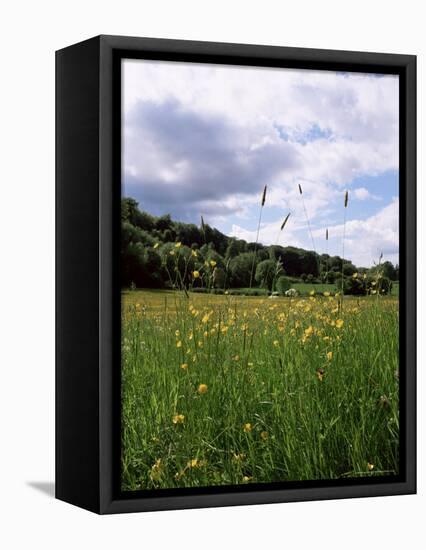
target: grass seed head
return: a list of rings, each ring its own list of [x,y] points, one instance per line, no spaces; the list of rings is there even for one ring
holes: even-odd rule
[[[288,213],[281,226],[280,230],[282,231],[284,228],[290,216],[290,213]]]
[[[264,206],[266,198],[267,185],[265,185],[263,192],[261,204],[262,208]]]

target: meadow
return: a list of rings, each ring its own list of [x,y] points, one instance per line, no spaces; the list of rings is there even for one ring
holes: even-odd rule
[[[239,296],[186,293],[179,291],[122,291],[122,489],[128,491],[149,489],[345,478],[397,474],[399,459],[399,348],[398,298],[394,296],[334,297],[321,289],[321,294],[296,298]]]

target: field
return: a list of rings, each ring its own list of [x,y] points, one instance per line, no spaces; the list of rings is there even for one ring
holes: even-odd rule
[[[398,474],[399,405],[398,400],[398,300],[394,297],[345,298],[341,308],[337,298],[320,296],[293,299],[238,296],[188,295],[170,291],[130,291],[122,294],[122,490],[129,490],[220,485]]]

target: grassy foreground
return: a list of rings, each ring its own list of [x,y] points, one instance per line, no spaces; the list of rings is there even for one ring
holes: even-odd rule
[[[339,309],[337,298],[319,296],[298,299],[201,295],[156,291],[123,292],[122,321],[122,490],[201,486],[396,474],[398,470],[399,409],[398,400],[398,300],[392,297],[345,298],[343,311]]]

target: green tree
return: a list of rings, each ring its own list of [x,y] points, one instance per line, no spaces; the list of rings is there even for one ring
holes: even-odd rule
[[[250,283],[250,278],[251,268],[253,260],[254,254],[253,252],[245,252],[240,254],[231,260],[229,266],[229,271],[231,283],[231,287],[248,287]]]
[[[213,284],[215,288],[224,288],[226,276],[225,272],[222,268],[218,267],[215,267],[213,271]]]
[[[276,290],[282,295],[284,295],[286,291],[290,289],[291,287],[291,283],[289,279],[287,277],[283,276],[279,276],[276,282]]]
[[[272,290],[274,280],[277,274],[276,272],[277,264],[278,263],[274,261],[269,259],[260,262],[257,266],[255,274],[255,279],[261,287],[266,288],[269,290]]]

